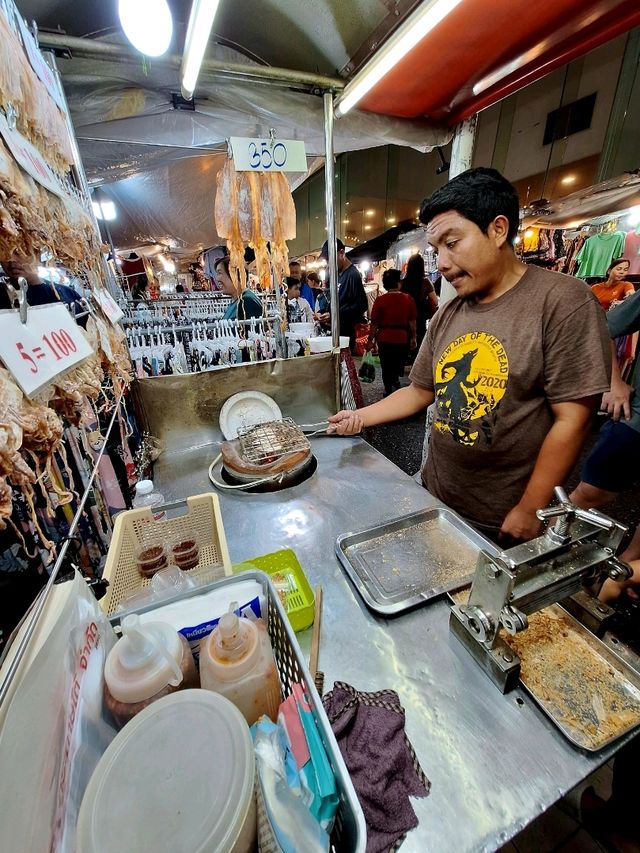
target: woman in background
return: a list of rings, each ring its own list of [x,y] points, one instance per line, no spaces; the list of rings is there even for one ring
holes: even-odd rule
[[[624,258],[617,258],[612,261],[607,271],[607,279],[592,286],[592,291],[605,311],[607,311],[612,307],[614,303],[619,303],[635,292],[633,284],[625,280],[630,268],[630,261]]]
[[[402,291],[412,297],[415,303],[417,315],[416,328],[416,350],[419,349],[426,332],[426,323],[435,313],[438,307],[438,300],[433,286],[430,281],[425,275],[424,260],[421,254],[416,253],[409,258],[404,279],[402,281]]]
[[[371,314],[371,329],[368,343],[370,347],[375,340],[377,344],[385,393],[386,397],[400,387],[400,379],[404,374],[408,351],[416,346],[416,309],[413,301],[408,294],[401,292],[399,288],[401,272],[396,269],[388,269],[383,273],[382,282],[384,288],[387,292],[376,299]]]

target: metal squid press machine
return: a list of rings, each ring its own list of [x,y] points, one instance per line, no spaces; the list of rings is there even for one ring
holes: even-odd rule
[[[528,629],[528,616],[558,602],[596,635],[600,634],[613,610],[600,602],[588,589],[608,577],[619,582],[632,576],[631,568],[617,559],[615,555],[627,530],[625,526],[596,511],[577,508],[569,500],[564,490],[558,486],[555,491],[559,504],[537,512],[538,519],[550,522],[544,535],[508,550],[496,557],[480,552],[467,604],[454,605],[450,619],[450,629],[504,694],[517,685],[520,675],[520,659],[500,634],[501,628],[512,636]]]

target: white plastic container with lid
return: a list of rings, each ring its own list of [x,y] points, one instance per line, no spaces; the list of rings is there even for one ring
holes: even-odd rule
[[[281,699],[279,677],[265,622],[261,619],[253,621],[235,616],[236,603],[232,603],[229,612],[222,616],[218,625],[200,647],[200,676],[202,688],[222,694],[240,710],[250,726],[266,713],[275,723]]]
[[[162,506],[165,502],[164,496],[159,492],[155,491],[153,481],[148,479],[138,481],[135,486],[135,495],[132,504],[134,509],[146,507],[152,508]],[[166,518],[166,511],[153,512],[154,520],[162,520]]]
[[[247,853],[255,848],[256,816],[254,795],[255,761],[250,733],[245,721],[237,709],[223,697],[203,690],[187,690],[163,698],[144,710],[117,735],[101,758],[87,786],[78,817],[76,844],[76,853],[157,853],[161,851],[179,851],[183,853]]]
[[[141,623],[137,615],[133,614],[123,618],[121,625],[123,634],[106,658],[104,674],[105,684],[105,701],[118,723],[122,726],[147,706],[169,693],[198,686],[198,677],[192,653],[187,640],[170,625],[162,622]]]

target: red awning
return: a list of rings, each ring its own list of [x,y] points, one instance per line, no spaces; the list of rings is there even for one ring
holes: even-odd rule
[[[433,120],[452,124],[500,100],[552,71],[640,24],[640,3],[636,0],[550,0],[534,3],[529,0],[463,0],[449,16],[413,48],[403,59],[359,104],[360,108],[378,113],[408,118],[427,116]]]

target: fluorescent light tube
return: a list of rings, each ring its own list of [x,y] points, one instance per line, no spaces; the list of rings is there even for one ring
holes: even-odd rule
[[[336,112],[338,116],[344,115],[354,106],[433,29],[459,5],[462,0],[426,0],[422,4],[381,48],[355,77],[346,86],[336,105]]]
[[[98,201],[93,200],[92,205],[94,213],[97,219],[105,221],[114,221],[117,217],[116,207],[113,201],[108,200]]]
[[[193,96],[204,56],[209,40],[216,12],[219,4],[219,0],[193,0],[185,42],[185,46],[181,69],[181,84],[182,96],[189,101]]]

